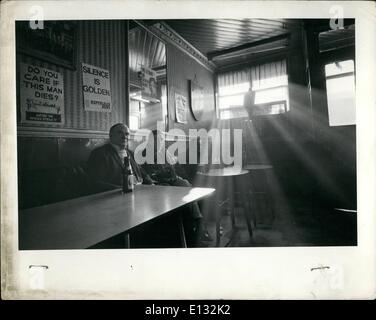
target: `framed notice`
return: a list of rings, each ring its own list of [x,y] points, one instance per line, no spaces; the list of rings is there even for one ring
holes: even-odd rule
[[[139,73],[139,77],[141,82],[142,92],[142,96],[146,98],[151,98],[156,99],[157,97],[157,75],[155,71],[149,68],[143,67],[141,67],[141,71]]]
[[[110,78],[110,74],[108,70],[104,69],[94,66],[88,64],[82,63],[82,76],[83,82],[82,87],[84,102],[84,108],[86,111],[107,112],[111,112],[111,101]]]
[[[175,107],[176,117],[176,121],[180,123],[187,123],[187,98],[181,94],[175,93]]]
[[[21,63],[20,66],[20,97],[21,119],[21,123],[50,124],[64,124],[64,87],[63,76],[61,73],[29,64]]]
[[[189,80],[190,94],[190,103],[191,111],[195,120],[200,120],[203,114],[204,108],[204,91],[203,87],[200,86],[197,81],[193,80]]]
[[[29,55],[48,62],[74,70],[76,69],[76,39],[77,27],[75,22],[69,21],[43,21],[43,28],[32,28],[29,21],[16,21],[17,43],[18,50],[24,54]]]

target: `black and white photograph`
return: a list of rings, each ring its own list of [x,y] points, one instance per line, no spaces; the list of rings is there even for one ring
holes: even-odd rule
[[[64,124],[57,133],[45,124],[26,128],[20,124],[18,130],[19,249],[153,248],[204,247],[357,246],[356,137],[355,96],[355,19],[344,19],[341,26],[331,26],[330,19],[182,19],[178,20],[108,20],[70,21],[78,30],[77,42],[78,65],[85,63],[86,74],[95,80],[87,86],[80,70],[72,71],[17,52],[17,63],[27,65],[18,75],[20,96],[27,90],[32,98],[48,102],[54,99],[54,73],[63,74],[66,116]],[[189,82],[195,79],[201,84],[203,91],[203,116],[197,120],[186,107],[186,123],[177,123],[172,109],[174,92],[190,97]],[[148,101],[149,85],[145,89],[138,79],[141,69],[155,71],[158,98]],[[83,109],[82,102],[88,100],[101,108],[101,100],[110,96],[113,106],[110,114]],[[135,151],[146,153],[152,143],[152,161],[135,161]],[[122,189],[129,174],[136,178],[128,192]],[[25,25],[15,36],[20,38],[30,22],[17,20],[16,25]],[[109,81],[111,90],[103,89],[104,80]],[[129,161],[130,170],[125,172],[124,161]],[[27,110],[20,99],[20,110]]]
[[[320,15],[301,14],[273,16],[249,14],[199,17],[168,14],[143,17],[142,14],[97,18],[69,16],[62,18],[50,17],[40,2],[33,10],[44,12],[44,20],[28,18],[24,13],[13,20],[14,48],[13,64],[14,91],[10,92],[13,108],[14,156],[16,203],[11,215],[14,222],[13,247],[20,257],[34,257],[28,265],[34,278],[43,273],[44,280],[34,285],[43,291],[53,268],[37,256],[71,254],[75,256],[112,254],[127,256],[139,262],[150,253],[158,267],[158,258],[173,252],[161,265],[177,262],[178,256],[198,264],[207,260],[191,260],[192,256],[218,255],[210,263],[223,259],[235,261],[250,254],[264,262],[269,252],[284,254],[289,250],[331,250],[337,252],[361,250],[364,221],[359,200],[366,183],[359,175],[360,147],[359,127],[360,85],[358,74],[367,62],[358,60],[359,44],[365,28],[358,30],[360,18],[339,5]],[[340,296],[344,291],[345,268],[340,262],[330,265],[311,254],[316,264],[306,268],[340,279],[337,286],[323,287],[318,275],[312,282],[324,297]],[[217,298],[214,293],[203,290],[200,297]],[[145,297],[152,297],[157,288],[145,289]],[[375,194],[372,181],[367,195]],[[268,270],[280,263],[274,259],[274,265],[263,266]],[[297,297],[292,288],[285,296]],[[239,293],[234,297],[248,297]]]

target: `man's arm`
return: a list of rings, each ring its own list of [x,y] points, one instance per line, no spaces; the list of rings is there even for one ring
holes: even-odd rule
[[[141,175],[142,173],[143,184],[149,184],[147,185],[154,184],[155,184],[155,182],[146,172],[142,167],[140,167]]]
[[[139,165],[137,163],[134,158],[134,154],[132,151],[128,150],[128,151],[130,155],[130,159],[132,168],[137,179],[138,181],[141,177],[143,185],[144,184],[154,184],[154,182],[153,180],[143,168]]]

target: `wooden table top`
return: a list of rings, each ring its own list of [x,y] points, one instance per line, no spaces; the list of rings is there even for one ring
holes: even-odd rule
[[[243,169],[239,167],[223,167],[225,168],[211,169],[207,172],[199,172],[197,173],[206,176],[220,177],[233,176],[237,176],[247,174],[249,171],[245,169]]]
[[[38,207],[23,210],[19,212],[19,250],[73,249],[85,249],[118,234],[128,231],[133,228],[163,215],[188,203],[196,201],[212,194],[216,190],[212,188],[199,188],[164,186],[145,185],[136,185],[134,192],[125,194],[119,189]]]
[[[273,167],[272,165],[266,164],[249,164],[251,165],[246,165],[245,164],[244,169],[249,170],[259,170],[272,169]]]

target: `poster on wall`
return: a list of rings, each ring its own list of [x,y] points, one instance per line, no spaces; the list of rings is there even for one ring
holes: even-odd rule
[[[107,112],[111,112],[111,100],[110,79],[110,75],[109,71],[101,68],[84,63],[82,63],[82,70],[83,84],[82,86],[84,102],[84,107],[85,111]]]
[[[141,72],[140,70],[139,75],[141,82],[142,92],[142,96],[148,98],[157,98],[157,75],[155,71],[149,68],[143,67],[141,67]]]
[[[63,76],[61,73],[29,64],[21,63],[20,66],[20,98],[21,120],[22,123],[49,124],[58,124],[60,125],[64,123],[64,85]]]
[[[180,123],[187,123],[187,98],[181,94],[175,93],[175,105],[176,117],[176,121]]]

